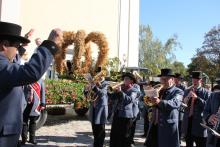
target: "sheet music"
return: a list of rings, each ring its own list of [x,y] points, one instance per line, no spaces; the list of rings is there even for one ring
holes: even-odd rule
[[[146,96],[151,98],[158,97],[159,97],[159,93],[158,93],[157,89],[151,88],[153,89],[144,90]]]

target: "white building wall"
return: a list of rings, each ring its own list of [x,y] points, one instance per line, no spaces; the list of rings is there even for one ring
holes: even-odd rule
[[[35,38],[39,37],[43,39],[47,39],[49,33],[54,27],[59,27],[66,31],[76,31],[82,29],[89,33],[93,31],[99,31],[105,34],[108,41],[110,50],[109,53],[109,57],[118,57],[122,62],[126,59],[125,66],[138,66],[138,40],[139,34],[139,0],[61,0],[0,0],[0,17],[2,21],[7,21],[17,23],[23,26],[22,34],[24,35],[27,32],[32,28],[36,29],[32,38],[32,43],[29,45],[32,53],[36,46],[34,42]],[[97,57],[98,50],[94,46],[93,51],[93,57]]]
[[[20,22],[19,15],[20,17],[20,0],[0,0],[0,20],[2,21],[15,23],[19,24]]]
[[[122,63],[125,64],[125,66],[138,66],[138,56],[139,52],[138,48],[139,42],[139,0],[120,0],[120,15],[119,22],[120,20],[119,31],[119,58]],[[124,62],[126,58],[126,62],[124,63]]]
[[[129,28],[129,42],[128,59],[128,66],[130,67],[134,67],[132,66],[138,67],[139,47],[139,0],[130,0],[130,7]]]
[[[95,31],[99,31],[105,34],[106,37],[109,44],[110,51],[109,52],[109,57],[114,57],[118,56],[118,0],[58,0],[21,0],[21,23],[24,29],[23,33],[28,31],[30,28],[34,28],[35,30],[33,38],[39,37],[43,39],[47,38],[49,33],[53,28],[58,27],[62,28],[62,30],[69,31],[75,31],[83,29],[88,33]],[[93,56],[97,57],[98,50],[95,48],[93,48]]]

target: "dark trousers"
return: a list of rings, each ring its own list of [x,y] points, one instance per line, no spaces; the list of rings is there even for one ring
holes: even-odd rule
[[[182,132],[181,133],[182,120],[179,120],[178,126],[179,134],[179,139],[181,142],[181,138]]]
[[[192,117],[190,117],[188,123],[187,133],[186,138],[186,147],[193,147],[193,144],[195,141],[196,147],[206,147],[206,139],[208,138],[204,137],[198,137],[191,134],[192,126]]]
[[[105,136],[105,124],[92,124],[92,128],[94,139],[94,145],[93,143],[94,147],[103,147]]]
[[[36,120],[37,120],[39,116],[29,116],[32,108],[33,104],[28,104],[24,111],[23,116],[23,121],[22,136],[22,140],[27,140],[28,130],[29,132],[29,140],[34,139],[35,139],[36,125]]]
[[[144,119],[144,136],[148,135],[147,134],[147,132],[149,128],[149,122],[150,124],[148,117],[148,111],[146,111],[146,115],[143,116],[145,116]]]
[[[216,147],[220,147],[220,138],[218,138],[217,141]]]
[[[133,122],[132,118],[125,118],[114,116],[113,119],[111,131],[110,136],[110,147],[129,147],[131,146],[130,135],[131,131],[131,127]]]
[[[131,127],[130,140],[131,144],[134,144],[134,138],[136,126],[136,123],[137,119],[134,119]]]
[[[19,138],[19,134],[11,135],[4,135],[0,134],[0,147],[16,147],[18,143]]]
[[[148,134],[147,135],[146,140],[144,145],[147,147],[158,147],[158,135],[157,130],[158,132],[158,126],[153,124],[152,124],[150,128],[148,129],[150,129]]]

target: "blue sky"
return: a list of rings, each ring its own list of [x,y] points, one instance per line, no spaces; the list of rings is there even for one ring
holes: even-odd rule
[[[205,33],[209,31],[213,26],[217,26],[220,22],[220,0],[140,0],[140,24],[150,25],[154,35],[154,37],[160,39],[163,43],[170,37],[174,34],[178,34],[178,40],[182,46],[182,50],[178,49],[175,53],[176,57],[178,61],[183,62],[186,67],[191,62],[191,58],[195,55],[196,49],[202,46],[202,42],[204,41],[204,37]]]

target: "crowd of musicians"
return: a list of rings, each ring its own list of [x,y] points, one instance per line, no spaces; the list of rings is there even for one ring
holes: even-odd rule
[[[146,140],[144,145],[148,147],[180,147],[180,139],[184,138],[186,142],[186,147],[193,147],[193,143],[198,147],[220,147],[219,133],[220,115],[220,79],[217,85],[210,91],[202,86],[202,80],[203,74],[199,71],[192,72],[192,86],[187,87],[181,82],[181,74],[173,74],[172,70],[167,68],[161,70],[160,77],[160,88],[155,88],[157,93],[147,99],[152,105],[145,105],[145,96],[148,95],[147,89],[154,85],[154,82],[148,82],[144,87],[143,82],[132,73],[127,72],[122,74],[122,82],[111,87],[109,83],[101,73],[102,69],[100,67],[97,71],[97,78],[89,80],[89,84],[85,86],[84,91],[85,97],[91,100],[90,118],[94,137],[94,147],[103,147],[105,136],[105,125],[110,119],[112,122],[110,137],[110,147],[129,147],[134,145],[134,137],[136,121],[140,118],[140,111],[146,115],[143,115],[145,124],[143,129]],[[19,137],[23,127],[22,137],[22,141],[27,142],[27,121],[34,122],[40,110],[44,109],[44,105],[40,105],[40,102],[34,103],[35,98],[39,99],[41,92],[41,84],[40,79],[50,65],[55,55],[56,55],[63,40],[63,32],[59,29],[53,29],[49,35],[48,39],[42,42],[37,49],[36,53],[23,65],[17,62],[16,58],[18,53],[30,40],[26,37],[21,37],[21,26],[12,23],[4,22],[0,22],[0,117],[0,147],[16,147],[18,143]],[[27,105],[26,109],[22,111],[22,100],[24,96],[24,86],[34,87],[27,94]],[[29,126],[30,135],[29,140],[31,143],[36,144],[34,130],[36,130],[36,125],[31,123],[32,127]],[[24,111],[24,120],[21,118]]]
[[[110,136],[110,147],[126,147],[135,146],[134,137],[136,122],[140,117],[140,113],[144,120],[143,136],[147,138],[143,146],[150,147],[179,147],[182,139],[184,139],[186,143],[186,147],[193,147],[194,143],[198,147],[220,147],[220,139],[200,124],[205,124],[211,128],[215,126],[219,129],[218,125],[219,121],[218,109],[220,109],[220,86],[216,84],[213,88],[213,91],[203,87],[202,78],[203,80],[203,75],[201,71],[194,71],[191,75],[192,85],[188,87],[183,83],[181,74],[177,73],[173,74],[171,69],[166,68],[161,70],[161,74],[157,76],[160,78],[160,82],[144,82],[139,78],[141,77],[129,72],[122,73],[122,82],[117,85],[109,92],[109,83],[101,75],[98,81],[91,81],[84,89],[85,96],[91,96],[91,90],[94,98],[92,102],[89,117],[92,125],[92,129],[94,137],[94,147],[103,147],[105,136],[105,125],[108,121],[112,121]],[[160,89],[158,89],[158,95],[149,98],[151,105],[146,104],[144,99],[147,94],[147,89],[151,89],[154,85],[160,85]]]

